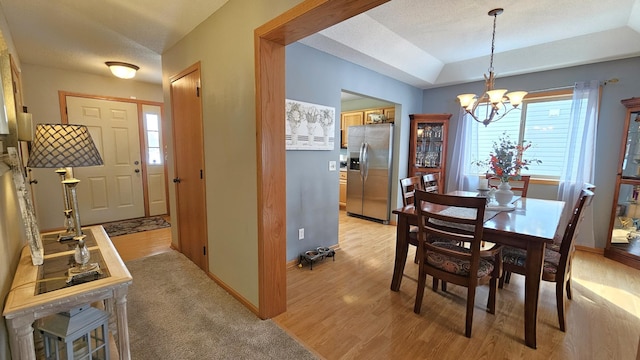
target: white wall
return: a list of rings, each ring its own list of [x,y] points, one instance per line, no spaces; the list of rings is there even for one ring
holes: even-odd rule
[[[24,104],[32,115],[35,123],[61,123],[61,115],[58,95],[58,91],[122,98],[131,98],[159,102],[163,101],[161,85],[89,74],[23,63],[21,70]],[[36,200],[36,210],[40,227],[42,231],[62,228],[63,218],[63,204],[60,180],[54,169],[33,169],[33,177],[38,180],[38,184],[34,185],[34,196]]]

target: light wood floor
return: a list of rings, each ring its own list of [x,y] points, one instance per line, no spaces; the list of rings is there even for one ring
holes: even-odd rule
[[[498,292],[496,315],[484,312],[487,296],[487,287],[480,287],[477,292],[472,339],[464,337],[465,289],[450,284],[446,293],[426,290],[421,315],[413,314],[416,285],[417,267],[413,262],[413,247],[410,251],[400,292],[389,290],[395,249],[395,226],[380,224],[346,216],[341,210],[340,227],[340,247],[333,262],[330,258],[314,265],[314,269],[292,267],[287,270],[287,311],[272,320],[317,354],[327,359],[619,359],[636,359],[640,342],[640,271],[609,260],[598,254],[577,252],[574,263],[573,299],[567,305],[567,333],[561,332],[558,327],[555,303],[555,286],[544,281],[541,287],[538,317],[537,351],[524,346],[523,299],[523,277],[514,274],[510,283]],[[124,260],[146,255],[148,242],[149,254],[170,250],[170,230],[161,230],[112,238]],[[130,237],[136,237],[135,243],[128,244]]]

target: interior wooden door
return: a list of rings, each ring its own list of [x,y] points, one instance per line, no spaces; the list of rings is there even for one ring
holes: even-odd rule
[[[78,186],[78,199],[82,224],[97,224],[106,222],[145,216],[142,176],[137,104],[133,103],[71,96],[66,96],[67,115],[68,123],[86,125],[103,159],[104,166],[81,167],[73,168],[74,176],[81,181]]]
[[[200,89],[200,69],[198,63],[171,79],[171,95],[173,134],[174,139],[175,175],[174,181],[176,194],[177,222],[180,251],[205,271],[208,270],[207,251],[206,194],[204,167],[204,151]]]

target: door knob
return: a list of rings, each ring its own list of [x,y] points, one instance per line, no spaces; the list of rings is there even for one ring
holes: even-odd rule
[[[176,183],[180,183],[181,181],[182,180],[178,177],[177,177],[173,179],[173,182]]]
[[[136,173],[140,173],[140,169],[135,169],[134,172]]]
[[[38,180],[36,179],[32,179],[34,180],[30,180],[29,183],[30,184],[38,184]]]
[[[138,165],[139,163],[139,161],[134,161],[134,165]]]

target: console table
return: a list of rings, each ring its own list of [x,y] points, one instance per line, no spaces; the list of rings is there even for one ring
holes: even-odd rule
[[[57,313],[69,310],[80,305],[105,300],[105,308],[110,313],[109,328],[117,342],[120,359],[129,360],[130,356],[126,299],[128,287],[132,282],[132,277],[102,226],[83,227],[91,255],[91,262],[98,262],[103,273],[96,279],[75,285],[67,285],[64,279],[64,272],[73,256],[73,246],[58,243],[53,234],[53,241],[43,238],[45,253],[43,265],[36,266],[32,264],[29,246],[24,246],[10,291],[7,297],[3,314],[6,319],[10,340],[12,355],[14,359],[36,360],[33,330],[33,325],[36,320]]]

